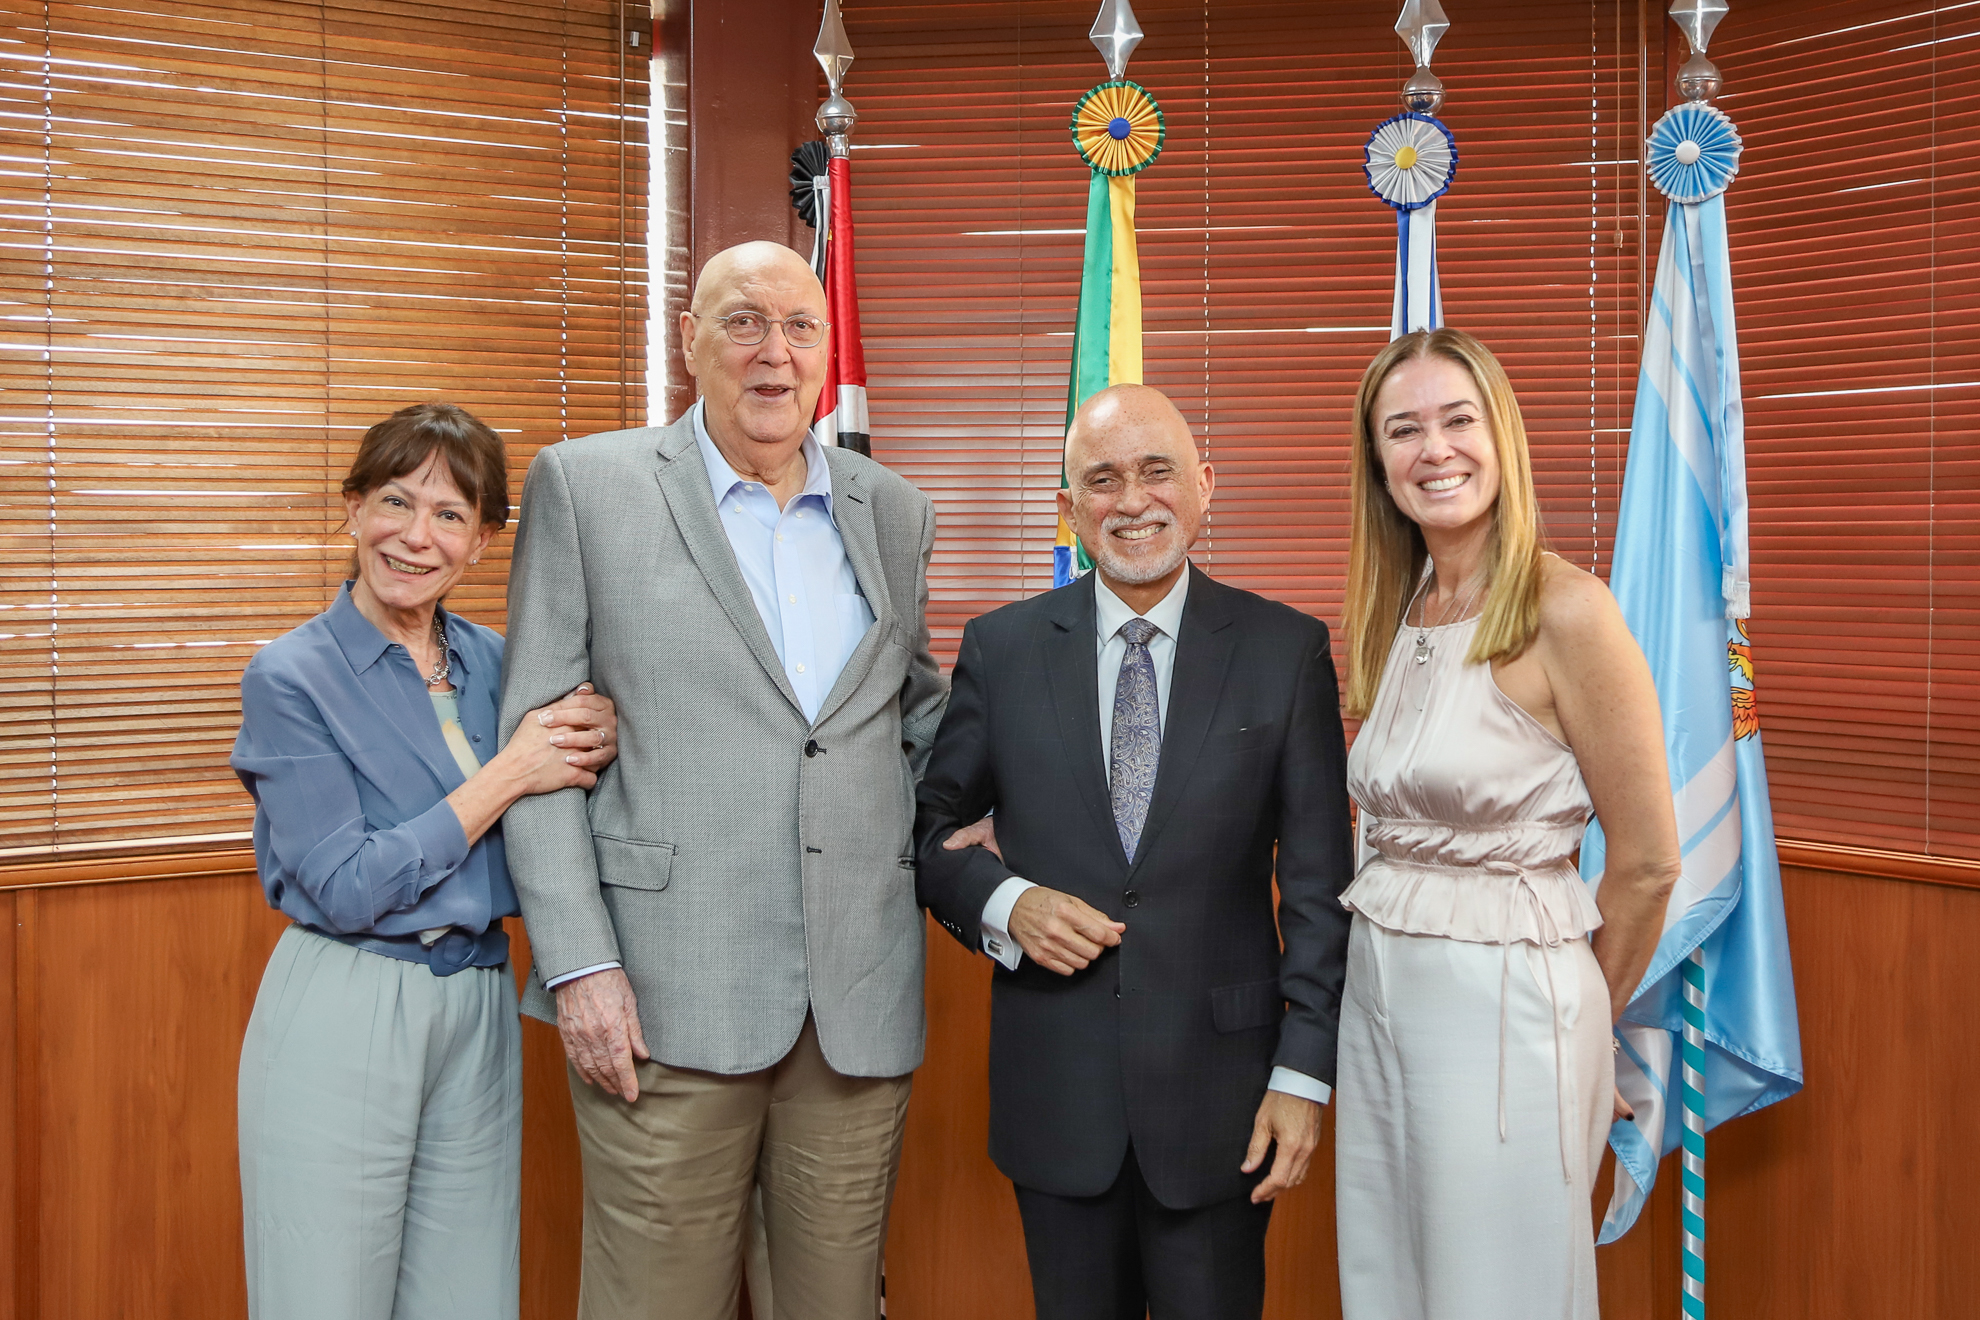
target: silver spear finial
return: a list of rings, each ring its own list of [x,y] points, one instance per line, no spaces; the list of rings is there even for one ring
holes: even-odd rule
[[[838,0],[826,0],[819,34],[814,47],[814,55],[827,77],[829,93],[819,110],[816,119],[819,128],[826,136],[828,150],[833,157],[845,157],[849,150],[848,137],[858,119],[853,107],[841,94],[844,76],[854,60],[854,54],[845,30]]]
[[[1112,79],[1123,78],[1131,54],[1145,36],[1134,14],[1130,0],[1104,0],[1089,34],[1090,39],[1103,56]]]
[[[1729,9],[1726,0],[1673,0],[1669,13],[1685,34],[1693,54],[1705,55],[1712,34]]]
[[[1406,0],[1394,29],[1409,49],[1418,67],[1427,69],[1430,65],[1435,48],[1449,27],[1449,20],[1437,0]]]
[[[1413,113],[1433,115],[1441,108],[1444,98],[1442,81],[1429,69],[1435,49],[1449,27],[1449,21],[1438,0],[1406,0],[1394,29],[1412,54],[1416,67],[1401,94],[1404,108]]]
[[[845,73],[854,60],[854,54],[845,30],[838,0],[825,0],[822,22],[814,48],[814,55],[824,72],[831,92],[838,93],[841,89]]]
[[[1709,102],[1720,90],[1722,83],[1718,69],[1706,56],[1707,47],[1714,31],[1728,10],[1727,0],[1673,0],[1668,13],[1684,33],[1691,50],[1691,56],[1679,70],[1677,82],[1680,93],[1688,100]]]

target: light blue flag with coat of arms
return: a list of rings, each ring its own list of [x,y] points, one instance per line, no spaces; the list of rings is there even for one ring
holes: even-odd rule
[[[1611,588],[1652,669],[1661,706],[1684,868],[1651,964],[1618,1029],[1617,1082],[1636,1117],[1614,1123],[1609,1141],[1617,1156],[1615,1188],[1599,1240],[1611,1242],[1633,1225],[1655,1180],[1660,1157],[1679,1146],[1686,1122],[1681,1061],[1684,1002],[1682,967],[1695,949],[1703,951],[1703,1111],[1694,1134],[1788,1097],[1803,1084],[1800,1044],[1781,885],[1754,693],[1749,601],[1743,416],[1723,189],[1736,168],[1738,137],[1716,109],[1684,106],[1723,123],[1723,175],[1706,197],[1680,201],[1687,183],[1698,193],[1695,168],[1674,187],[1647,323],[1612,564]],[[1657,128],[1682,146],[1704,139],[1709,167],[1714,123],[1701,121]],[[1604,868],[1600,827],[1591,827],[1582,851],[1582,871],[1593,883]],[[1674,158],[1689,167],[1699,163],[1696,147]],[[1652,135],[1652,173],[1656,176],[1658,137]]]

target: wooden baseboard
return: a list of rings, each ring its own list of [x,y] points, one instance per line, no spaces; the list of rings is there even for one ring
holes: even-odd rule
[[[193,878],[202,876],[256,871],[256,861],[252,848],[226,847],[105,857],[48,859],[0,865],[0,891],[47,887]]]
[[[1781,839],[1777,844],[1781,866],[1869,876],[1886,879],[1980,889],[1980,862],[1858,847]]]

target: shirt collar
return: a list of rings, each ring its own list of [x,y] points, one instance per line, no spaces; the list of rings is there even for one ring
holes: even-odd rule
[[[362,673],[376,663],[393,644],[356,607],[352,594],[355,580],[346,580],[326,614],[330,631],[355,673]],[[448,649],[451,663],[464,678],[472,671],[455,636],[456,617],[443,610],[443,626],[449,629]]]
[[[697,400],[691,410],[695,435],[708,476],[713,496],[718,507],[736,485],[744,481],[726,461],[707,430],[705,422],[705,401]],[[815,436],[807,433],[800,450],[806,464],[806,483],[797,498],[815,495],[819,497],[829,518],[832,513],[831,474],[822,450]]]
[[[1136,617],[1144,618],[1171,639],[1177,638],[1184,609],[1191,572],[1187,565],[1165,597],[1145,613],[1139,616],[1108,587],[1095,570],[1096,625],[1100,641],[1103,646],[1114,637],[1122,625]]]

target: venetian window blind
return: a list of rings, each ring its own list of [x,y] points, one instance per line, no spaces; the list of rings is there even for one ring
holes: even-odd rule
[[[1796,3],[1765,0],[1732,9],[1710,51],[1727,78],[1721,103],[1746,140],[1741,172],[1727,196],[1740,331],[1751,499],[1757,692],[1778,833],[1782,836],[1969,859],[1980,855],[1980,338],[1980,4]]]
[[[1729,200],[1746,383],[1760,704],[1782,836],[1953,856],[1980,857],[1976,489],[1976,78],[1980,5],[1746,2],[1725,21],[1713,47],[1748,148]],[[1135,5],[1147,34],[1128,71],[1163,104],[1169,136],[1161,158],[1138,178],[1148,378],[1181,403],[1218,468],[1219,490],[1198,559],[1219,576],[1338,622],[1346,555],[1347,420],[1360,370],[1385,339],[1394,247],[1393,215],[1365,190],[1360,146],[1408,73],[1390,4],[1147,3]],[[1073,102],[1105,73],[1085,34],[1090,14],[1029,2],[959,6],[862,3],[846,15],[859,57],[856,199],[875,453],[936,495],[943,523],[931,587],[938,642],[950,647],[968,617],[1046,587],[1086,177],[1065,130]],[[1663,220],[1663,199],[1641,183],[1640,139],[1665,107],[1683,45],[1656,3],[1514,3],[1457,16],[1436,57],[1461,158],[1456,184],[1438,208],[1446,318],[1498,350],[1521,392],[1550,537],[1568,559],[1605,577],[1639,354],[1637,334]]]
[[[1387,339],[1395,246],[1395,215],[1367,189],[1360,148],[1410,72],[1389,4],[1136,3],[1146,35],[1128,71],[1161,102],[1168,134],[1160,158],[1137,178],[1147,380],[1176,398],[1216,465],[1219,486],[1198,559],[1217,576],[1338,622],[1347,548],[1347,433],[1354,389],[1368,360]],[[931,589],[938,641],[951,647],[968,617],[1046,587],[1088,174],[1066,132],[1073,103],[1106,72],[1085,34],[1092,15],[1056,4],[862,5],[846,9],[858,63],[855,189],[875,453],[936,496],[942,524]],[[1516,3],[1456,23],[1436,56],[1462,161],[1438,219],[1447,321],[1476,332],[1502,354],[1521,393],[1554,544],[1583,567],[1605,566],[1637,360],[1641,78],[1635,6]]]
[[[515,484],[542,443],[644,421],[645,44],[628,53],[618,0],[492,0],[471,5],[399,0],[0,3],[0,555],[0,850],[237,835],[249,822],[249,802],[225,763],[238,722],[237,676],[255,648],[324,608],[342,577],[347,551],[338,486],[363,429],[406,403],[447,398],[489,421],[507,440]],[[472,618],[502,624],[509,538],[502,537],[449,602]]]

